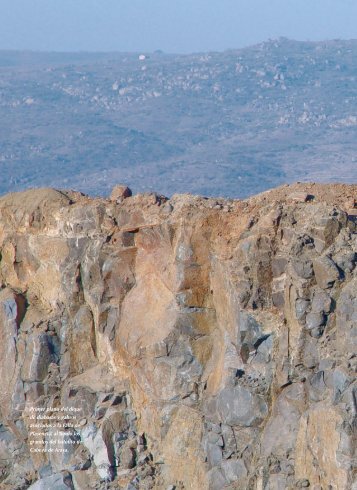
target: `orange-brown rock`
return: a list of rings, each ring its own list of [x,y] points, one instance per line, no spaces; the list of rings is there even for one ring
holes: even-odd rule
[[[289,184],[243,201],[176,195],[169,199],[153,194],[130,196],[116,190],[110,200],[92,198],[73,192],[39,189],[0,197],[0,489],[93,488],[222,490],[226,489],[353,489],[353,423],[355,410],[357,251],[356,222],[347,205],[356,194],[356,185]],[[62,440],[53,445],[57,451],[49,451],[53,435],[48,427],[35,437],[32,432],[34,408],[53,415],[64,408],[78,414],[75,431],[68,419]]]
[[[123,184],[118,184],[117,186],[116,184],[112,190],[110,197],[111,200],[117,202],[132,196],[132,192],[130,188]]]

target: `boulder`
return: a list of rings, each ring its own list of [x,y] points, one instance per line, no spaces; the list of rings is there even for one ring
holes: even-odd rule
[[[340,274],[339,270],[336,265],[330,257],[326,256],[323,256],[318,258],[313,261],[313,267],[316,279],[317,284],[320,288],[324,289],[328,289],[332,287],[336,281],[340,280]]]
[[[113,187],[110,197],[110,201],[120,202],[125,199],[132,196],[132,192],[130,188],[123,184],[118,184]]]
[[[228,388],[223,389],[219,394],[217,398],[217,411],[222,422],[230,426],[237,426],[250,427],[261,423],[267,415],[268,411],[267,405],[263,397],[254,394],[247,389],[240,386],[237,386],[232,389]]]
[[[221,466],[222,472],[228,482],[232,483],[237,482],[247,477],[247,471],[245,463],[242,459],[234,460],[235,459],[230,459],[223,462]]]
[[[112,481],[114,476],[114,464],[115,466],[114,452],[105,434],[102,430],[97,428],[93,423],[82,430],[81,435],[84,446],[87,448],[93,459],[97,473],[102,480],[108,481]]]

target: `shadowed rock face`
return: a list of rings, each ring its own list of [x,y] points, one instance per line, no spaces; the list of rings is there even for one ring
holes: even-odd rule
[[[78,193],[41,189],[0,198],[0,382],[0,487],[6,489],[41,488],[212,489],[352,489],[353,423],[356,407],[355,389],[357,300],[355,199],[357,186],[308,184],[282,187],[241,202],[176,194],[169,200],[156,194],[126,195],[113,200],[91,199]],[[81,443],[70,445],[67,453],[29,452],[29,407],[80,409],[81,418],[77,433]],[[42,448],[50,436],[44,432]]]

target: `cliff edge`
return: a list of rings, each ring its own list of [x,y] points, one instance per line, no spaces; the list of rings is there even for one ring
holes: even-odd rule
[[[170,199],[154,194],[132,195],[124,186],[115,188],[110,199],[93,199],[76,192],[39,189],[0,197],[0,488],[12,490],[110,489],[191,489],[196,490],[247,489],[353,489],[353,422],[356,412],[355,375],[356,371],[357,273],[356,203],[357,185],[294,184],[284,186],[243,201],[176,195]]]

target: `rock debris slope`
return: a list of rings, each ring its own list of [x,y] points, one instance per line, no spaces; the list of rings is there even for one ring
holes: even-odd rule
[[[174,195],[170,200],[155,194],[131,195],[125,187],[116,187],[111,199],[91,199],[79,193],[44,189],[8,195],[0,199],[0,325],[1,333],[0,356],[0,487],[4,489],[164,489],[322,489],[353,489],[353,424],[356,407],[355,391],[357,296],[356,255],[356,186],[297,184],[276,189],[243,201],[211,199],[189,195]],[[81,417],[76,431],[81,444],[67,445],[67,452],[31,452],[30,408],[77,409]],[[45,447],[47,435],[45,428],[40,447]]]

